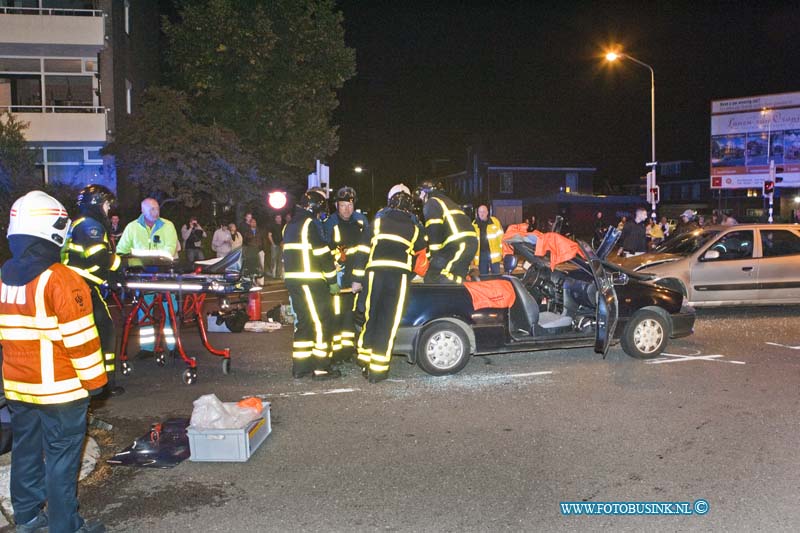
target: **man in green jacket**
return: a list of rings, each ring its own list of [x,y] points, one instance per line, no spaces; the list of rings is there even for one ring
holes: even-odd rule
[[[136,256],[162,256],[169,259],[177,258],[177,247],[178,239],[176,230],[172,222],[160,217],[160,208],[158,202],[152,198],[145,198],[141,204],[141,216],[127,225],[117,245],[117,254],[122,255],[130,254]],[[139,357],[153,356],[156,336],[153,324],[139,328],[139,340],[140,348]],[[175,344],[175,337],[166,302],[164,302],[164,311],[166,318],[163,334],[168,350],[174,350]],[[147,305],[151,305],[154,298],[154,294],[146,294],[144,298]],[[176,309],[176,303],[174,298],[170,296],[171,305]],[[143,318],[144,313],[139,311],[139,320]]]

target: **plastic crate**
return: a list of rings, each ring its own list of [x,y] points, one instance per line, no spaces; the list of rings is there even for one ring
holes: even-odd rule
[[[255,451],[264,441],[271,432],[270,406],[269,402],[263,402],[264,408],[261,417],[248,424],[245,428],[235,429],[200,429],[189,426],[187,430],[191,452],[190,460],[200,462],[246,462]]]

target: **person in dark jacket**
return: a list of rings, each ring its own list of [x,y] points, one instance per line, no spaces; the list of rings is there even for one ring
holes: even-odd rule
[[[371,247],[365,267],[366,291],[365,322],[358,340],[357,347],[359,364],[364,368],[364,376],[372,383],[387,379],[394,340],[403,311],[417,254],[421,251],[424,258],[425,238],[422,228],[417,225],[412,214],[413,202],[409,189],[404,184],[397,184],[389,191],[388,206],[377,213],[371,231]]]
[[[333,332],[334,323],[331,296],[339,293],[340,289],[336,281],[336,271],[331,253],[316,222],[318,214],[326,209],[327,198],[317,191],[307,191],[300,199],[293,218],[284,228],[284,279],[296,319],[292,352],[292,374],[295,379],[310,376],[314,379],[324,379],[340,377],[341,373],[331,367]]]
[[[464,213],[462,209],[430,182],[424,181],[415,189],[416,196],[423,204],[423,211],[430,255],[430,266],[425,277],[425,283],[462,283],[478,250],[478,238],[470,218]]]
[[[118,395],[125,392],[124,388],[116,385],[115,373],[116,367],[116,333],[114,323],[103,294],[114,287],[109,288],[109,279],[120,266],[120,258],[113,252],[107,230],[108,221],[107,214],[116,202],[116,197],[109,189],[101,185],[92,184],[82,189],[78,194],[77,203],[81,216],[73,223],[63,262],[85,280],[91,291],[94,321],[99,333],[105,362],[105,369],[108,376],[108,392],[112,395]]]
[[[357,294],[361,291],[364,278],[363,266],[370,251],[368,239],[369,223],[366,217],[361,213],[355,212],[356,192],[352,187],[346,186],[338,190],[335,197],[337,211],[327,218],[323,225],[325,238],[330,249],[337,269],[337,282],[341,290],[339,294],[333,296],[333,309],[335,322],[333,340],[333,361],[344,361],[352,358],[355,354],[355,338],[354,313],[357,301]]]
[[[620,239],[622,247],[622,255],[628,257],[642,254],[647,252],[648,247],[647,243],[645,222],[647,219],[647,214],[646,210],[642,208],[638,208],[635,213],[634,221],[626,223],[623,228]]]

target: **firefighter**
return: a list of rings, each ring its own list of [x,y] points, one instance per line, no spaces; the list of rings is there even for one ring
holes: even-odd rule
[[[118,243],[116,251],[119,255],[130,254],[137,256],[160,256],[172,261],[177,255],[178,237],[174,226],[172,222],[160,216],[160,206],[155,198],[145,198],[141,203],[141,215],[126,226]],[[140,351],[136,357],[144,358],[153,356],[156,338],[155,325],[149,325],[139,328],[139,337]],[[167,349],[172,352],[175,347],[176,343],[167,301],[163,301],[162,305],[165,318],[163,334]],[[143,299],[149,307],[154,302],[155,294],[144,294]],[[173,295],[169,295],[168,299],[172,306],[175,313],[177,313],[177,302]],[[144,312],[139,310],[139,320],[143,320]]]
[[[499,274],[502,260],[502,240],[504,232],[502,225],[496,217],[489,215],[489,211],[487,205],[480,205],[477,210],[477,216],[473,223],[473,225],[478,236],[479,247],[474,260],[475,264],[478,266],[480,275]]]
[[[415,256],[425,259],[426,252],[424,230],[413,221],[413,199],[407,186],[398,183],[389,191],[388,206],[376,214],[371,233],[371,247],[366,266],[365,322],[358,339],[358,360],[364,368],[364,375],[372,383],[387,379],[394,339],[403,313],[410,277],[414,269]]]
[[[89,397],[100,393],[107,382],[99,336],[94,323],[90,290],[84,280],[60,262],[60,249],[65,243],[70,224],[66,209],[55,199],[40,191],[32,191],[16,200],[11,209],[7,235],[13,258],[4,263],[0,275],[0,341],[3,353],[3,385],[11,416],[13,447],[11,458],[11,499],[18,531],[39,531],[49,527],[49,532],[104,531],[102,524],[86,524],[78,512],[77,483],[85,434]]]
[[[423,215],[430,254],[430,266],[425,277],[425,283],[462,283],[478,250],[478,238],[469,218],[456,204],[429,181],[424,181],[416,188],[415,195],[423,204]]]
[[[91,292],[94,320],[100,336],[108,379],[108,392],[112,395],[118,395],[125,392],[124,388],[116,385],[115,375],[116,357],[116,334],[114,324],[103,294],[109,290],[109,276],[119,268],[120,258],[113,252],[106,228],[109,223],[108,214],[116,201],[115,195],[104,186],[92,184],[82,189],[78,194],[77,203],[81,216],[73,223],[63,262],[82,277],[88,285]]]
[[[361,291],[364,274],[363,267],[370,250],[367,240],[369,225],[366,215],[354,211],[357,194],[352,187],[346,186],[339,189],[335,196],[336,212],[327,218],[324,224],[324,235],[333,256],[337,271],[337,282],[340,288],[340,293],[333,296],[333,311],[335,324],[333,328],[332,355],[334,362],[346,361],[354,356],[355,344],[354,312],[357,299],[356,295]]]
[[[340,288],[336,281],[336,271],[330,249],[324,241],[320,226],[316,222],[319,215],[326,210],[327,199],[319,192],[309,190],[301,197],[291,221],[284,227],[284,277],[293,310],[296,317],[292,358],[292,374],[295,379],[310,376],[314,379],[324,379],[340,377],[340,371],[331,368],[331,346],[333,334],[333,316],[331,296],[339,293]]]

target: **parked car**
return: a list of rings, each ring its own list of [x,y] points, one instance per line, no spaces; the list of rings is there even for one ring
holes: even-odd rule
[[[683,292],[692,307],[708,307],[742,305],[800,304],[800,226],[796,224],[739,224],[732,226],[710,226],[669,240],[651,252],[635,257],[614,259],[624,267],[638,272],[651,274],[656,284]]]
[[[509,307],[476,309],[467,288],[462,285],[440,285],[412,284],[408,304],[400,323],[392,353],[407,355],[410,363],[415,363],[431,375],[455,374],[464,368],[472,355],[568,348],[593,347],[596,352],[605,355],[611,342],[619,339],[625,352],[636,358],[654,358],[662,352],[670,339],[692,334],[695,317],[693,309],[683,305],[683,297],[678,291],[648,283],[649,276],[627,271],[621,267],[604,261],[585,242],[577,241],[586,258],[578,256],[551,269],[549,260],[535,255],[533,245],[522,241],[514,244],[515,251],[525,259],[527,267],[521,278],[505,275],[491,278],[505,280],[513,289],[516,301]],[[614,229],[608,233],[602,249],[610,251],[620,234]]]

